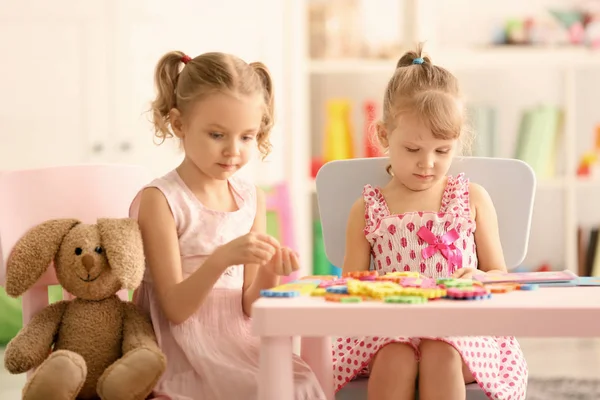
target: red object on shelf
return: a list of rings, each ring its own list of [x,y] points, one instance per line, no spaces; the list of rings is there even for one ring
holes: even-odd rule
[[[552,270],[550,265],[547,263],[543,263],[537,270],[537,272],[547,272]]]
[[[581,164],[577,170],[577,176],[589,176],[590,174],[590,166],[585,164]]]
[[[315,179],[317,174],[319,170],[323,165],[324,164],[322,159],[318,157],[314,157],[311,161],[311,169],[310,173],[312,178]]]
[[[365,157],[379,157],[383,155],[383,154],[377,144],[376,129],[375,130],[376,110],[376,103],[373,101],[366,101],[364,107],[365,117],[364,138],[363,142],[364,146]]]

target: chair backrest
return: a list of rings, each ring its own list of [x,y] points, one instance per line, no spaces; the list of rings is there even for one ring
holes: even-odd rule
[[[153,178],[147,169],[137,166],[104,164],[102,165],[81,165],[52,167],[39,169],[12,171],[4,171],[0,176],[0,253],[4,254],[4,261],[0,258],[0,286],[5,282],[5,262],[17,241],[31,228],[49,219],[62,218],[76,218],[85,223],[95,223],[98,218],[127,218],[130,204],[139,190]],[[48,303],[47,286],[57,284],[54,268],[49,268],[47,272],[37,281],[33,288],[23,295],[23,318],[25,322]]]
[[[489,193],[495,206],[498,217],[500,236],[507,267],[514,268],[521,264],[525,257],[527,251],[533,207],[536,182],[534,173],[530,166],[520,160],[478,157],[458,157],[453,160],[449,173],[454,176],[463,171],[470,180],[483,186]],[[345,234],[348,216],[353,203],[361,196],[364,185],[369,184],[381,187],[387,184],[391,178],[386,171],[389,160],[385,157],[333,161],[326,164],[320,169],[316,179],[317,197],[326,255],[332,264],[341,268],[343,263],[345,248]]]
[[[275,184],[266,190],[266,208],[268,213],[271,212],[276,215],[277,235],[282,245],[297,251],[296,245],[292,215],[291,203],[288,186],[286,182],[281,182]],[[296,279],[300,273],[295,272],[288,276],[281,278],[281,283],[287,283]]]

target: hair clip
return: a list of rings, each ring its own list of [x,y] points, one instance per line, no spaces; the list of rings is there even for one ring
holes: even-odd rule
[[[424,59],[421,57],[420,57],[413,59],[412,65],[413,64],[419,64],[419,65],[424,63]]]
[[[185,64],[186,64],[192,60],[193,59],[189,56],[187,55],[183,55],[185,56],[182,56],[181,61]]]

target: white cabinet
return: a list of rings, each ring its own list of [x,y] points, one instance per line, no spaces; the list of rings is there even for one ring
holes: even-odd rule
[[[283,26],[280,1],[272,0],[259,0],[251,2],[240,0],[173,0],[169,2],[154,0],[96,0],[92,1],[64,0],[49,2],[41,0],[21,1],[9,0],[10,7],[3,7],[0,13],[0,46],[5,62],[1,65],[0,92],[0,170],[38,167],[86,162],[136,163],[149,167],[156,176],[176,167],[183,156],[176,139],[159,146],[155,145],[149,109],[154,93],[153,68],[166,51],[181,50],[193,57],[207,51],[231,52],[247,61],[263,61],[270,67],[277,88],[283,80],[283,42],[277,28]],[[274,134],[275,151],[269,162],[248,168],[248,172],[271,181],[284,178],[282,125],[284,118],[280,91],[278,119]]]
[[[19,1],[11,0],[9,6],[3,6],[0,12],[0,53],[4,56],[0,71],[0,170],[37,167],[45,165],[66,164],[101,158],[105,151],[104,136],[109,127],[109,94],[107,85],[109,44],[105,38],[108,28],[107,3],[99,1],[81,2],[74,0],[61,0],[49,2],[42,0]]]

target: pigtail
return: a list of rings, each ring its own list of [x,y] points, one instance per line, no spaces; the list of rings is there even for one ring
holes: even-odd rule
[[[165,54],[159,61],[156,67],[154,79],[155,79],[156,95],[155,99],[152,103],[152,114],[155,136],[160,139],[161,144],[165,140],[174,136],[170,126],[170,111],[177,106],[176,92],[177,84],[181,66],[187,61],[185,53],[178,51],[172,51]]]
[[[264,97],[266,108],[263,118],[260,131],[257,136],[257,141],[259,150],[264,158],[270,153],[272,146],[269,139],[270,132],[274,124],[274,94],[272,78],[267,67],[262,62],[253,62],[248,65],[259,75],[264,91]]]
[[[155,134],[161,143],[167,139],[175,136],[171,123],[171,110],[176,109],[183,114],[187,113],[192,103],[211,93],[220,92],[238,92],[244,95],[261,94],[265,105],[260,127],[257,136],[257,145],[264,158],[268,155],[272,147],[269,138],[274,122],[274,104],[273,81],[267,68],[263,63],[257,62],[249,64],[241,59],[232,55],[218,52],[210,52],[199,55],[193,59],[180,51],[171,51],[162,56],[157,64],[154,77],[156,89],[156,96],[151,105],[152,116]]]

